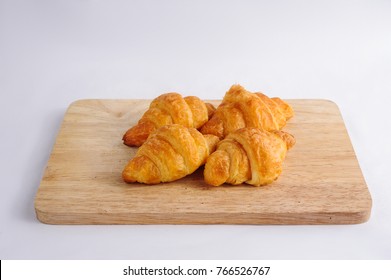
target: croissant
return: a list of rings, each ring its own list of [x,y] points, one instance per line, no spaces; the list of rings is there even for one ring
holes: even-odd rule
[[[186,127],[190,127],[199,128],[208,121],[209,118],[213,113],[215,109],[213,105],[208,103],[205,103],[197,97],[193,96],[183,97],[177,93],[167,93],[159,96],[152,101],[147,111],[143,115],[136,125],[132,127],[124,134],[123,139],[125,145],[132,146],[139,146],[143,144],[151,132],[162,126],[170,124],[180,124]]]
[[[293,109],[285,102],[279,98],[270,98],[261,93],[251,93],[239,85],[233,85],[225,95],[223,101],[216,110],[210,120],[200,129],[203,134],[212,134],[218,136],[221,140],[230,133],[245,127],[257,127],[267,131],[280,130],[293,115]]]
[[[218,143],[217,150],[208,157],[204,170],[204,179],[209,185],[218,186],[224,183],[235,185],[240,184],[244,182],[255,186],[266,185],[276,180],[282,171],[282,164],[285,158],[287,150],[291,148],[295,143],[294,137],[288,133],[281,131],[275,131],[269,132],[256,128],[242,128],[228,135],[225,139]]]
[[[148,139],[137,151],[135,156],[127,165],[123,171],[122,176],[126,182],[137,182],[149,184],[156,184],[162,182],[168,182],[176,180],[194,172],[198,168],[205,163],[207,158],[214,150],[219,139],[213,135],[204,135],[194,128],[187,128],[178,124],[174,124],[161,127],[151,133]]]

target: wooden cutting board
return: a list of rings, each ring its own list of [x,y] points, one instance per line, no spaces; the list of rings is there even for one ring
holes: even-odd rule
[[[249,185],[212,187],[203,182],[202,168],[186,178],[173,182],[159,185],[127,184],[122,181],[121,174],[123,168],[137,150],[123,145],[121,139],[124,132],[131,126],[136,123],[149,104],[151,100],[80,100],[71,104],[67,111],[41,183],[37,192],[35,202],[36,215],[41,222],[51,224],[353,224],[368,221],[371,209],[371,198],[338,108],[333,102],[322,100],[288,100],[295,111],[295,115],[284,129],[295,136],[297,143],[288,153],[283,172],[277,181],[265,187],[254,187]],[[211,101],[217,106],[220,101]]]

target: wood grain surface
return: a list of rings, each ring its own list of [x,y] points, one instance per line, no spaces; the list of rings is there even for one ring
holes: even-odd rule
[[[284,129],[294,135],[297,141],[296,145],[288,152],[283,172],[277,181],[265,187],[254,187],[249,185],[212,187],[203,182],[202,167],[191,175],[175,182],[157,185],[127,184],[122,181],[121,172],[128,161],[137,150],[123,145],[121,139],[124,132],[132,125],[136,123],[149,104],[151,100],[80,100],[71,104],[67,111],[35,199],[35,208],[37,217],[41,222],[51,224],[353,224],[368,221],[371,209],[371,198],[338,108],[333,102],[325,100],[288,100],[295,110],[295,115]],[[217,106],[220,101],[211,101]]]

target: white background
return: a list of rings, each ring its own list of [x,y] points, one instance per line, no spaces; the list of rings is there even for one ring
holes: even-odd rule
[[[378,259],[391,259],[391,132],[391,1],[101,1],[0,1],[0,174],[0,259]],[[67,106],[74,100],[85,98],[153,98],[162,93],[171,91],[219,100],[232,83],[240,83],[249,89],[284,98],[318,98],[331,99],[339,105],[373,200],[372,216],[367,223],[356,225],[322,226],[240,226],[218,225],[199,226],[187,225],[112,226],[62,226],[44,225],[36,220],[33,205],[34,197]]]

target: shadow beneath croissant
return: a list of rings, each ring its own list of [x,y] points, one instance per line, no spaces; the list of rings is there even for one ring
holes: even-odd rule
[[[126,185],[131,187],[138,188],[155,188],[157,189],[179,187],[183,188],[184,190],[188,189],[207,190],[230,189],[247,189],[262,188],[267,189],[265,188],[270,188],[270,185],[266,186],[257,187],[247,184],[233,185],[227,184],[223,184],[219,186],[214,186],[210,185],[205,182],[203,172],[204,174],[204,166],[202,166],[191,174],[188,175],[183,178],[170,182],[155,184],[131,183],[127,183]]]

